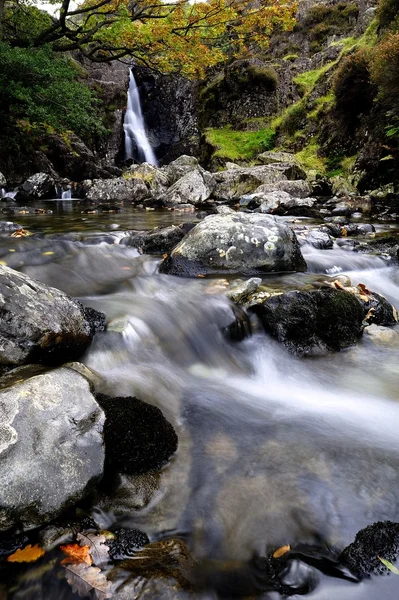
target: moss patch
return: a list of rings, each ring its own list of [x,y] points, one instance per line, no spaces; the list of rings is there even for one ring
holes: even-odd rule
[[[233,161],[236,160],[247,160],[251,159],[259,153],[273,148],[275,132],[273,129],[269,128],[262,129],[258,131],[236,131],[227,126],[219,129],[207,129],[205,133],[207,142],[217,149],[213,156],[222,158]]]
[[[326,164],[325,160],[318,155],[319,148],[318,144],[313,138],[301,151],[296,153],[295,156],[296,158],[305,170],[313,170],[323,175],[326,171]]]

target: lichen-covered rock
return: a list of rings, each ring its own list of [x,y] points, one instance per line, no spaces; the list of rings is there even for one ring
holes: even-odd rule
[[[363,326],[364,310],[354,295],[345,291],[329,288],[313,291],[293,291],[268,298],[261,304],[257,304],[250,309],[258,315],[266,331],[287,347],[292,353],[300,355],[313,355],[323,353],[329,350],[336,351],[355,345],[362,332]]]
[[[21,186],[20,190],[24,195],[29,196],[40,199],[47,198],[56,198],[56,193],[55,182],[52,176],[46,173],[36,173],[27,179]]]
[[[179,225],[173,225],[166,227],[159,227],[150,231],[132,232],[122,240],[121,244],[138,248],[140,248],[144,254],[162,254],[171,251],[196,224],[187,222]]]
[[[197,159],[193,156],[182,155],[178,158],[167,165],[164,170],[169,180],[171,185],[172,185],[184,176],[192,171],[200,169],[200,167]]]
[[[262,164],[277,164],[281,163],[292,164],[298,165],[299,164],[297,160],[293,154],[286,152],[281,152],[267,151],[262,153],[257,156],[257,161]]]
[[[301,179],[296,180],[282,180],[277,182],[273,184],[263,184],[256,189],[254,193],[267,193],[275,191],[282,191],[286,192],[292,196],[296,198],[308,198],[312,194],[312,189],[308,181]]]
[[[141,178],[134,178],[128,179],[123,177],[119,177],[114,179],[98,179],[94,180],[87,194],[87,199],[95,201],[107,201],[112,200],[121,201],[140,202],[151,195],[147,186]]]
[[[166,259],[160,265],[161,272],[184,276],[192,276],[204,274],[232,272],[250,274],[285,271],[306,271],[306,264],[303,258],[294,232],[284,223],[269,215],[251,214],[229,212],[225,214],[210,215],[191,230]]]
[[[116,472],[133,475],[161,469],[168,461],[177,448],[178,438],[172,426],[165,418],[159,408],[132,397],[122,397],[112,398],[103,394],[96,394],[96,399],[106,414],[106,421],[104,429],[104,439],[106,451],[106,467],[111,474]]]
[[[1,314],[0,327],[0,365],[18,365],[30,362],[49,364],[56,364],[78,358],[87,348],[93,336],[96,326],[93,322],[94,316],[100,314],[92,310],[88,315],[82,305],[74,301],[63,292],[32,279],[26,275],[0,265],[0,310]]]
[[[315,229],[300,232],[297,236],[300,243],[306,243],[316,248],[321,249],[329,249],[333,248],[334,243],[334,239],[329,233]]]
[[[261,194],[262,195],[255,194],[261,199],[260,212],[264,213],[268,213],[272,212],[276,209],[282,204],[286,204],[291,202],[294,198],[288,193],[284,191],[276,191],[278,190],[270,192]]]
[[[158,168],[148,163],[144,163],[137,165],[132,165],[126,173],[128,178],[141,180],[149,189],[153,195],[158,195],[166,191],[170,184],[170,180],[165,169]]]
[[[206,202],[210,197],[215,186],[215,181],[211,174],[202,170],[197,169],[189,172],[174,183],[168,190],[162,198],[163,202],[168,206],[173,206],[181,204],[191,204],[196,206]]]
[[[0,391],[0,512],[0,530],[6,530],[12,527],[32,528],[54,518],[64,510],[82,498],[103,471],[104,453],[102,435],[104,415],[91,393],[88,381],[74,370],[63,367],[56,370],[34,376],[5,388]]]

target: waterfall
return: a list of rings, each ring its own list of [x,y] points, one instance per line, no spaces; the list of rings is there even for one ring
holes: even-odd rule
[[[142,113],[138,88],[132,70],[130,72],[130,80],[128,92],[128,103],[124,121],[125,141],[125,155],[126,159],[135,157],[140,162],[147,162],[153,165],[157,165],[157,161],[146,134],[144,121]]]
[[[71,188],[69,185],[68,189],[62,191],[61,198],[62,199],[71,199],[72,195],[71,194]]]

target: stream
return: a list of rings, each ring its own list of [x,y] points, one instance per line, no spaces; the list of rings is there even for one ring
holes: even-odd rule
[[[231,281],[212,279],[184,279],[158,273],[159,257],[139,254],[138,250],[114,243],[120,230],[141,229],[193,220],[193,214],[132,209],[117,214],[85,215],[76,201],[37,202],[35,206],[53,209],[52,215],[16,215],[8,218],[43,236],[11,240],[8,232],[0,235],[0,261],[58,289],[107,314],[108,331],[98,335],[81,361],[103,377],[103,392],[115,396],[135,396],[160,408],[179,436],[179,449],[150,491],[143,478],[123,477],[115,494],[100,493],[92,509],[101,528],[133,527],[145,532],[151,541],[177,537],[183,538],[197,562],[198,592],[175,591],[163,582],[148,582],[122,598],[166,598],[212,600],[237,597],[273,600],[284,597],[268,589],[266,580],[251,563],[254,556],[261,557],[286,544],[342,549],[352,541],[359,530],[376,521],[399,520],[399,420],[398,383],[399,341],[380,346],[365,334],[356,347],[323,357],[299,359],[289,354],[284,347],[265,334],[254,320],[254,335],[239,343],[228,342],[221,332],[230,305],[223,292]],[[309,272],[264,277],[263,284],[275,290],[310,289],[313,281],[325,273],[348,274],[354,286],[361,282],[399,307],[399,268],[385,259],[336,246],[330,251],[306,246],[302,248]],[[399,577],[379,575],[358,583],[294,559],[286,576],[287,585],[307,585],[306,597],[315,600],[369,600],[398,598]],[[48,570],[36,576],[34,588],[26,575],[10,592],[6,600],[37,600],[78,598]]]

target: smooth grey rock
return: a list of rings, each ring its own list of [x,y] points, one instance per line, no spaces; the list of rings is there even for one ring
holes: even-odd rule
[[[46,364],[55,364],[79,358],[91,341],[93,333],[91,324],[92,318],[88,318],[82,305],[74,301],[63,292],[32,279],[28,276],[4,266],[0,266],[0,310],[1,314],[0,327],[0,365],[18,365],[29,362],[38,362]]]
[[[139,165],[132,165],[127,172],[127,175],[133,179],[141,180],[149,189],[153,195],[157,195],[166,191],[170,184],[170,181],[168,176],[164,169],[160,169],[148,163],[143,163]]]
[[[114,179],[95,179],[90,187],[86,196],[88,200],[99,201],[106,201],[111,200],[122,201],[139,202],[151,195],[147,186],[141,178],[135,178],[127,179],[123,177],[119,177]]]
[[[300,179],[298,180],[283,180],[279,181],[274,184],[263,184],[256,189],[254,193],[267,193],[278,190],[286,192],[297,198],[306,198],[310,196],[312,192],[312,188],[308,181]]]
[[[372,324],[364,329],[364,333],[368,336],[371,341],[379,345],[383,345],[388,344],[390,345],[399,343],[399,334],[393,329],[387,327],[381,326],[374,324]]]
[[[232,301],[239,304],[243,303],[247,299],[249,295],[255,293],[258,289],[262,283],[262,279],[257,277],[253,277],[243,282],[234,285],[234,287],[227,291],[226,296]]]
[[[260,197],[261,201],[260,212],[265,213],[271,212],[277,208],[282,204],[286,204],[294,199],[292,196],[286,192],[282,191],[274,191],[264,194]]]
[[[189,232],[187,236],[177,245],[169,256],[160,265],[161,272],[185,276],[214,273],[237,272],[248,274],[285,271],[306,271],[306,264],[300,251],[298,242],[294,232],[284,223],[269,215],[242,213],[231,213],[222,215],[211,215],[207,217]]]
[[[297,165],[299,164],[297,160],[293,154],[286,152],[281,152],[267,151],[258,155],[256,160],[265,165],[270,164],[287,163],[291,163]]]
[[[183,155],[178,158],[167,165],[164,170],[168,178],[171,185],[172,185],[184,176],[192,171],[197,170],[201,168],[196,157],[192,156]]]
[[[166,205],[171,206],[182,204],[186,204],[199,205],[207,201],[210,197],[215,186],[215,182],[211,174],[196,169],[196,170],[191,171],[182,177],[172,185],[162,199]]]
[[[27,179],[22,185],[20,189],[21,192],[29,196],[36,198],[47,198],[56,197],[55,181],[54,181],[53,177],[46,173],[36,173]]]
[[[297,236],[300,243],[306,243],[316,248],[321,249],[330,249],[334,246],[334,241],[333,237],[326,232],[321,231],[315,229],[302,232]]]
[[[84,496],[94,481],[101,476],[103,470],[104,454],[102,435],[104,415],[91,393],[88,381],[76,371],[64,367],[35,376],[0,391],[0,531],[21,525],[26,529],[35,527],[55,517]]]

